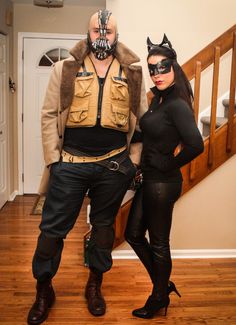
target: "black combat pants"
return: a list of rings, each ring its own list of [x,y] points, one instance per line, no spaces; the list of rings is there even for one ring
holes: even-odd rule
[[[33,274],[36,279],[40,281],[53,277],[56,273],[60,263],[63,246],[63,241],[76,222],[78,216],[86,193],[88,192],[90,199],[91,210],[90,215],[90,222],[92,226],[92,231],[89,249],[89,264],[91,268],[99,272],[104,272],[110,269],[112,265],[112,260],[111,253],[114,240],[114,233],[113,224],[123,198],[135,174],[136,170],[128,156],[124,163],[128,171],[126,175],[117,171],[113,171],[103,166],[93,163],[73,163],[59,162],[52,165],[50,172],[49,188],[43,209],[40,227],[41,232],[33,259]]]

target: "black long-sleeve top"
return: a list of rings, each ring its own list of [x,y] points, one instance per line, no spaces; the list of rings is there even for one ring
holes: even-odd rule
[[[177,95],[174,85],[161,92],[155,87],[150,90],[155,94],[148,111],[143,116],[140,121],[140,126],[142,133],[143,150],[142,155],[141,166],[144,175],[144,179],[149,180],[153,180],[163,182],[181,182],[183,177],[179,168],[186,164],[203,152],[204,148],[202,137],[197,127],[193,112],[185,101]],[[174,157],[175,149],[181,143],[181,151]]]

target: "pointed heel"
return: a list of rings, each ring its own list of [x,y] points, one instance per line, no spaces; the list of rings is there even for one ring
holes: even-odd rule
[[[167,290],[168,296],[171,292],[175,292],[180,298],[181,296],[181,295],[177,289],[174,283],[175,282],[169,281],[168,287]]]
[[[177,289],[175,287],[175,290],[173,290],[180,298],[181,296],[181,295]]]

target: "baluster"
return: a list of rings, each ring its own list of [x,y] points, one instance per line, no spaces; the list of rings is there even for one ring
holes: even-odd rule
[[[220,52],[220,47],[216,45],[215,49],[214,58],[213,79],[212,89],[211,110],[211,116],[210,129],[209,144],[208,161],[208,165],[212,167],[214,159],[215,153],[215,139],[216,119],[217,104],[218,88],[219,72]]]
[[[227,139],[226,152],[230,152],[232,148],[233,134],[234,119],[235,107],[235,98],[236,78],[236,32],[234,32],[233,37],[232,57],[231,72],[230,88],[229,105],[228,122]]]
[[[196,123],[198,123],[199,106],[200,96],[200,90],[201,72],[201,63],[200,61],[196,61],[195,69],[195,73],[194,92],[194,111]],[[190,164],[189,177],[190,181],[194,180],[196,172],[196,160],[194,159]]]

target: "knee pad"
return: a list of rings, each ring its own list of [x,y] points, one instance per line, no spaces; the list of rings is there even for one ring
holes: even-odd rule
[[[61,238],[52,238],[48,237],[41,233],[38,239],[37,247],[36,250],[36,254],[40,257],[44,259],[49,259],[56,255],[59,250],[62,250],[63,246],[63,239]]]
[[[93,227],[92,229],[91,240],[95,243],[97,247],[104,249],[111,249],[113,245],[114,239],[114,228],[111,226],[108,226],[104,227]]]

